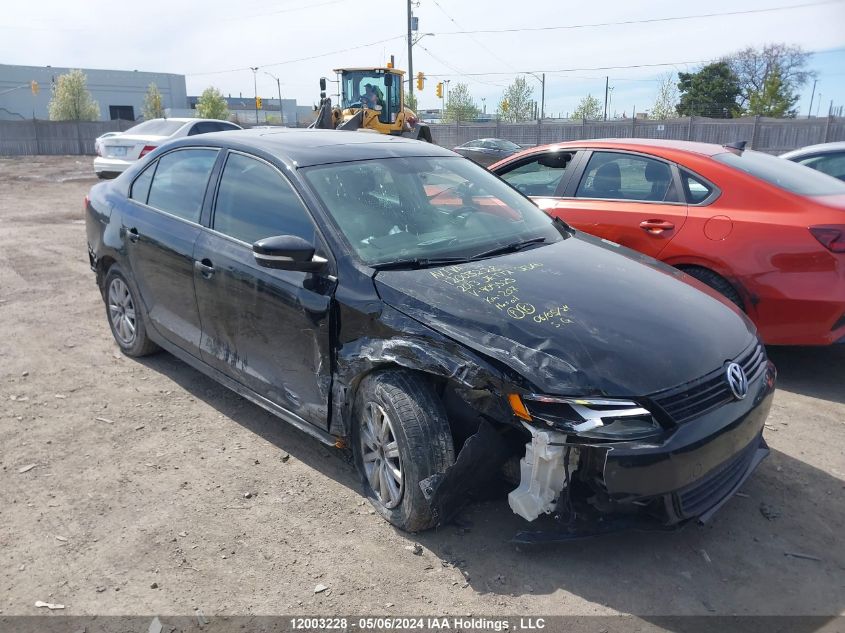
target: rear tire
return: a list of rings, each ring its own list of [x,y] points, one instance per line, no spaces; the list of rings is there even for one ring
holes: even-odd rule
[[[156,352],[161,348],[147,336],[143,312],[135,286],[128,278],[117,264],[113,264],[107,272],[104,283],[104,297],[108,322],[114,338],[123,353],[132,357],[142,357]]]
[[[737,290],[729,281],[712,270],[699,266],[681,266],[679,269],[712,288],[730,300],[742,310],[745,311],[743,300]]]
[[[455,462],[452,435],[443,406],[430,383],[420,376],[405,370],[379,371],[366,377],[359,387],[353,412],[352,444],[356,466],[361,474],[366,495],[376,510],[393,525],[409,533],[434,527],[436,521],[418,483],[434,474],[443,472]]]

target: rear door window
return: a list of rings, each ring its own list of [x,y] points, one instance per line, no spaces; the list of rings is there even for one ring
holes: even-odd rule
[[[213,223],[213,230],[250,244],[263,238],[281,235],[296,235],[314,244],[315,230],[310,215],[290,184],[277,170],[265,162],[237,153],[231,153],[227,159],[218,188]]]
[[[547,152],[519,162],[507,171],[499,172],[500,177],[527,196],[547,197],[556,195],[562,180],[574,157],[574,152]]]
[[[675,201],[672,170],[669,164],[643,156],[634,154],[596,151],[591,156],[575,195],[582,198],[587,198],[658,202]]]
[[[136,178],[131,187],[130,198],[146,205],[151,184],[157,163],[157,160],[150,165]]]
[[[149,190],[148,205],[177,217],[193,222],[199,222],[201,209],[209,178],[219,150],[204,149],[185,149],[173,151],[159,158],[158,165]]]

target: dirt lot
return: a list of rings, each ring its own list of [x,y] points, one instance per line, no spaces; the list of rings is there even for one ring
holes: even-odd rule
[[[376,516],[361,496],[356,475],[338,451],[324,447],[164,353],[138,362],[120,355],[108,329],[104,309],[87,262],[81,199],[93,182],[89,157],[0,159],[0,610],[4,615],[36,613],[35,600],[65,604],[67,614],[229,613],[578,614],[840,614],[845,612],[845,457],[845,346],[833,349],[770,349],[781,375],[767,434],[773,455],[707,527],[692,526],[678,533],[617,535],[542,550],[520,551],[507,541],[522,524],[503,499],[473,506],[464,513],[470,524],[412,536],[400,533]],[[425,548],[420,556],[407,549],[416,541]],[[315,595],[318,583],[330,588]]]

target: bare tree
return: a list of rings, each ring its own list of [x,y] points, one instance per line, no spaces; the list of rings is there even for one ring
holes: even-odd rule
[[[673,72],[668,72],[660,77],[657,95],[654,104],[649,113],[650,118],[663,120],[677,116],[677,108],[679,100],[679,93],[677,79]]]
[[[766,44],[761,50],[750,47],[733,54],[726,59],[740,83],[741,91],[738,101],[741,108],[747,107],[753,95],[758,95],[766,89],[766,84],[772,74],[778,72],[785,98],[794,95],[815,73],[806,69],[810,55],[799,46],[793,46],[782,43]]]

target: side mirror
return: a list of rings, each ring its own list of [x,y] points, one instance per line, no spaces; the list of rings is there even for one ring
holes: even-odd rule
[[[320,89],[322,91],[326,91],[327,84],[326,79],[325,77],[321,77],[319,81]]]
[[[256,261],[260,266],[273,269],[307,272],[320,272],[327,266],[327,260],[315,255],[315,247],[307,241],[299,237],[290,235],[282,235],[260,239],[253,244],[253,254]]]
[[[389,73],[386,73],[384,77],[384,82],[386,87],[392,87],[393,79],[393,75]]]

